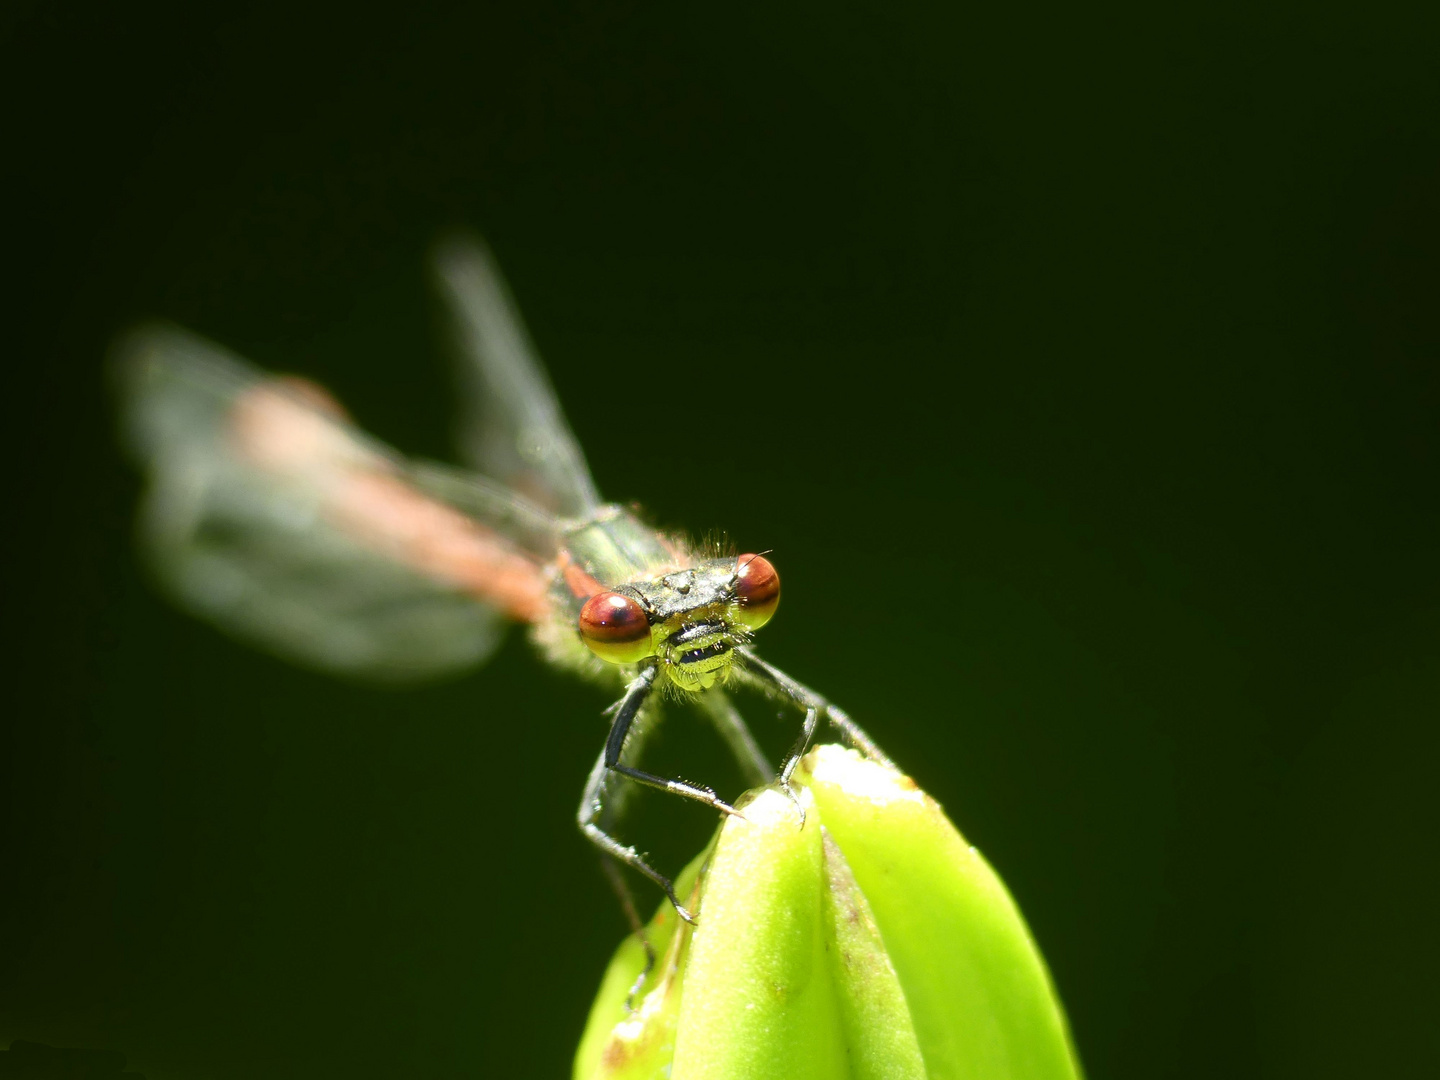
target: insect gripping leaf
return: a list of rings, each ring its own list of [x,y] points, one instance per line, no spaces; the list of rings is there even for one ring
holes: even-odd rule
[[[808,756],[795,776],[806,818],[800,829],[795,805],[775,789],[764,789],[743,805],[745,817],[727,819],[712,850],[681,881],[700,908],[699,926],[680,925],[667,904],[647,932],[660,958],[643,995],[627,1010],[625,997],[644,964],[643,950],[633,937],[616,952],[574,1064],[576,1080],[665,1076],[677,1080],[740,1080],[753,1077],[980,1078],[987,1080],[1072,1080],[1080,1075],[1063,1014],[1042,959],[1010,896],[991,868],[963,839],[936,804],[905,777],[839,747],[825,746]]]
[[[723,688],[741,685],[790,708],[801,728],[778,772],[787,780],[823,720],[876,761],[885,759],[873,740],[842,710],[755,653],[754,634],[774,616],[781,595],[778,571],[765,556],[701,547],[647,525],[636,509],[603,502],[495,263],[481,242],[455,235],[435,248],[433,273],[448,304],[465,398],[464,446],[479,474],[408,458],[361,431],[330,392],[304,377],[269,374],[193,333],[163,323],[139,327],[117,343],[112,362],[125,442],[148,479],[138,518],[140,545],[157,583],[182,607],[248,643],[305,666],[362,681],[402,683],[441,677],[480,663],[493,653],[510,622],[529,624],[532,639],[553,666],[608,684],[622,695],[611,711],[611,731],[585,785],[577,825],[608,858],[649,879],[688,918],[669,878],[615,831],[629,786],[648,785],[726,813],[733,809],[705,785],[650,774],[641,766],[643,731],[655,725],[659,698],[688,699],[717,725],[749,774],[761,780],[774,774]]]

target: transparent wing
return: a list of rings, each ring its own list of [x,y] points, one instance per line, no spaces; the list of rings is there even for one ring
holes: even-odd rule
[[[548,534],[548,517],[499,488],[430,466],[414,466],[355,429],[323,390],[302,380],[267,375],[195,335],[162,325],[137,331],[116,352],[125,435],[150,481],[139,521],[143,546],[158,578],[181,605],[253,644],[323,670],[374,680],[400,681],[430,677],[477,663],[494,650],[509,619],[534,619],[545,604],[541,561]]]
[[[570,430],[506,286],[486,247],[471,238],[453,237],[435,249],[435,273],[452,315],[466,412],[461,416],[461,449],[474,467],[553,513],[570,518],[586,516],[601,502],[578,444]]]

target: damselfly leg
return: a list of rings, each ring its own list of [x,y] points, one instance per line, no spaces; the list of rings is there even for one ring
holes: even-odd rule
[[[621,776],[653,788],[685,797],[731,815],[744,816],[709,788],[680,780],[669,780],[641,770],[624,762],[636,722],[655,688],[659,667],[651,663],[641,668],[616,706],[607,742],[588,779],[577,818],[582,831],[609,859],[617,860],[643,874],[660,887],[682,918],[694,924],[697,917],[681,904],[670,879],[654,868],[633,846],[623,844],[612,835],[607,806],[610,777]],[[817,694],[744,648],[735,651],[736,670],[752,685],[768,695],[791,702],[803,711],[802,729],[783,762],[777,779],[739,712],[718,687],[700,695],[698,703],[711,718],[751,780],[761,783],[777,782],[795,804],[803,827],[805,813],[790,785],[791,776],[811,744],[822,713],[848,742],[876,761],[890,766],[889,759],[849,716]],[[629,891],[616,883],[623,907],[634,910]],[[647,941],[647,972],[654,958]]]
[[[876,743],[843,711],[816,693],[761,659],[748,649],[737,650],[736,667],[755,686],[765,692],[791,701],[804,711],[805,717],[801,733],[782,766],[779,779],[787,788],[791,775],[808,748],[821,713],[849,744],[859,750],[867,757],[889,768],[894,768],[893,762],[881,751]]]
[[[654,665],[649,665],[632,683],[619,704],[606,744],[604,760],[608,769],[647,786],[696,801],[727,814],[741,816],[735,808],[719,798],[712,789],[677,779],[666,779],[626,764],[621,759],[627,737],[640,710],[653,689],[656,670]]]
[[[651,787],[694,800],[730,815],[739,815],[734,807],[719,798],[713,790],[681,780],[668,780],[625,764],[622,759],[632,727],[654,689],[657,668],[654,664],[645,666],[627,688],[617,707],[607,742],[588,780],[578,815],[581,831],[603,852],[645,875],[660,887],[682,918],[693,924],[697,919],[680,902],[674,891],[672,881],[654,868],[631,846],[622,844],[596,823],[604,812],[607,781],[612,773]]]

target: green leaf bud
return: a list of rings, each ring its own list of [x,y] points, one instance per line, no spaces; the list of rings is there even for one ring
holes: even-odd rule
[[[699,926],[684,925],[667,902],[645,931],[659,961],[631,1010],[626,999],[645,962],[644,947],[634,935],[621,944],[605,976],[575,1061],[575,1079],[664,1078],[671,1080],[748,1080],[752,1078],[888,1080],[1078,1080],[1080,1073],[1064,1017],[1042,959],[1014,903],[993,870],[963,839],[936,803],[904,776],[838,746],[822,746],[807,756],[794,776],[797,804],[776,788],[761,789],[740,801],[744,816],[726,819],[709,851],[696,860],[676,884],[699,910]]]

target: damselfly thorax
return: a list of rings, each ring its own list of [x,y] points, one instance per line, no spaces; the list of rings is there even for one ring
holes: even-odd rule
[[[853,744],[882,761],[884,756],[846,714],[756,655],[753,638],[777,611],[780,576],[767,555],[702,549],[648,526],[635,512],[602,501],[498,274],[480,245],[456,240],[436,252],[436,277],[449,303],[466,405],[460,440],[477,473],[407,459],[359,431],[325,390],[303,379],[267,375],[198,336],[168,325],[143,328],[125,340],[116,355],[126,437],[150,480],[140,519],[141,544],[157,577],[179,603],[244,640],[311,666],[353,677],[394,682],[423,679],[480,662],[494,649],[509,622],[528,623],[541,652],[556,665],[618,686],[608,738],[588,779],[577,817],[582,830],[604,853],[653,879],[688,920],[668,878],[613,835],[611,786],[623,780],[655,787],[731,814],[735,810],[708,788],[640,770],[636,721],[660,695],[695,708],[718,727],[753,783],[776,782],[785,790],[823,715]],[[724,689],[734,683],[793,705],[800,722],[797,738],[775,772]]]

